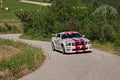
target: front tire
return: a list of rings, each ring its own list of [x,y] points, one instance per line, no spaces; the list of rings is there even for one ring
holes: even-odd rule
[[[62,53],[65,54],[66,52],[64,46],[62,46]]]
[[[53,42],[52,45],[52,51],[55,51],[55,47]]]

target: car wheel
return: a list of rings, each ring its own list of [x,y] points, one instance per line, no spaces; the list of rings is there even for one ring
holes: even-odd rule
[[[53,42],[52,45],[52,50],[55,51],[55,47]]]
[[[65,50],[64,46],[62,46],[62,53],[65,54],[66,53]]]

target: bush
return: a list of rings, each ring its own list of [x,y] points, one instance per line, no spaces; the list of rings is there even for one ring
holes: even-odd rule
[[[0,26],[0,33],[16,33],[23,32],[18,28],[15,26],[7,24],[9,23],[4,23],[4,25],[2,26]]]
[[[21,50],[17,52],[19,53],[16,53],[12,56],[7,59],[3,58],[2,60],[0,57],[0,70],[1,74],[3,72],[4,75],[1,75],[0,73],[0,79],[3,80],[16,80],[22,76],[23,76],[33,71],[41,65],[45,58],[45,56],[43,55],[41,50],[37,48],[31,47],[26,44],[24,44],[20,42],[15,42],[8,40],[0,39],[0,47],[1,49],[0,50],[5,48],[1,48],[2,47],[5,45],[6,46],[11,46],[16,49]],[[8,52],[10,51],[8,48]],[[9,53],[12,54],[14,53]]]

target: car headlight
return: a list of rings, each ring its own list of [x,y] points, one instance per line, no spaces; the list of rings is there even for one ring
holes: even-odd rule
[[[87,41],[87,44],[91,44],[91,42],[89,41]]]
[[[72,46],[75,46],[77,44],[73,43],[72,42]]]
[[[66,46],[71,46],[71,43],[66,43]]]

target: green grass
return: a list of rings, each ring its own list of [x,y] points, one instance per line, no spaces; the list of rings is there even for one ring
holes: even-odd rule
[[[2,26],[0,24],[0,34],[3,34],[8,33],[6,34],[11,33],[18,33],[23,32],[23,28],[21,27],[22,28],[18,27],[20,28],[17,27],[13,24],[4,23]],[[19,26],[20,26],[20,24],[16,24]]]
[[[46,38],[42,36],[35,36],[24,34],[19,37],[25,39],[35,40],[46,41],[50,42],[51,40],[51,38],[47,37]]]
[[[23,27],[23,24],[22,26],[20,21],[16,16],[15,12],[18,10],[22,9],[25,10],[23,9],[34,10],[38,10],[42,8],[44,8],[44,7],[37,5],[25,3],[20,2],[20,0],[3,0],[3,8],[0,8],[0,27],[7,27],[4,25],[6,23],[12,27],[13,26],[17,27],[19,29],[23,29],[20,27]],[[7,33],[10,31],[7,31],[1,32],[2,29],[0,28],[0,32],[3,33]],[[6,12],[5,7],[9,7],[9,10],[7,11]],[[15,31],[11,32],[14,33],[14,32]]]
[[[35,4],[30,4],[19,2],[19,0],[3,0],[3,8],[1,8],[0,9],[0,23],[6,23],[4,22],[11,23],[20,23],[20,20],[16,17],[15,13],[17,10],[24,9],[33,10],[42,8],[42,6],[34,5]],[[7,11],[4,9],[5,7],[9,7],[10,9]]]
[[[93,47],[98,49],[112,53],[120,56],[120,47],[116,47],[114,43],[108,42],[102,43],[98,41],[93,41]]]
[[[15,42],[8,40],[0,39],[0,48],[1,50],[4,45],[11,46],[15,48],[20,50],[19,53],[13,56],[6,60],[7,59],[4,59],[0,60],[0,73],[4,73],[2,74],[0,74],[0,79],[3,80],[15,80],[21,77],[22,76],[27,74],[33,71],[41,65],[45,59],[45,56],[41,53],[43,53],[42,50],[37,48],[31,47],[26,44],[24,44],[20,42]],[[10,54],[12,54],[11,52]]]

